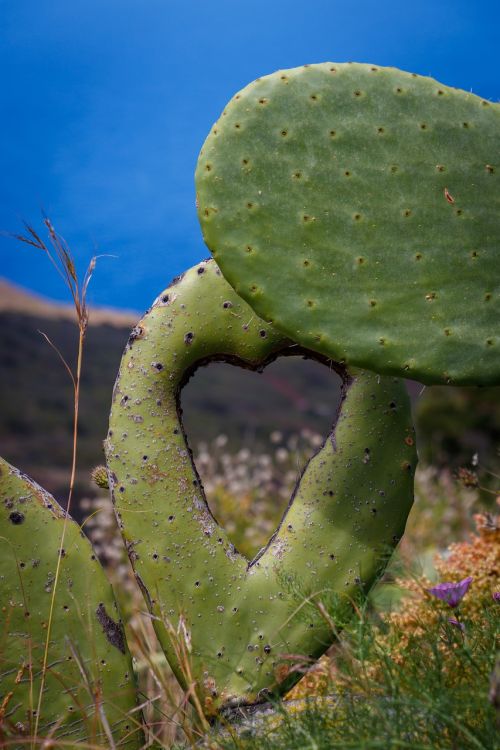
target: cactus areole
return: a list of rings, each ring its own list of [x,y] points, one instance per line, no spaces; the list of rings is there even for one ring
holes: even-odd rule
[[[158,638],[180,683],[195,682],[207,716],[227,707],[262,701],[267,694],[285,692],[301,675],[292,667],[299,656],[315,658],[324,652],[335,636],[319,604],[334,599],[349,610],[358,593],[367,591],[383,570],[390,552],[401,537],[412,502],[416,454],[407,396],[401,380],[336,367],[344,379],[343,397],[335,427],[301,475],[283,519],[265,548],[251,561],[240,555],[210,512],[182,426],[179,403],[180,389],[199,364],[224,360],[257,370],[278,356],[306,352],[258,318],[230,287],[212,260],[195,266],[165,290],[132,332],[116,382],[106,447],[109,478],[116,512],[135,573],[153,619]]]
[[[500,161],[500,105],[420,76],[374,65],[327,63],[280,71],[254,81],[232,98],[203,145],[196,172],[198,210],[204,238],[226,278],[257,314],[298,343],[334,359],[381,373],[409,377],[426,383],[489,385],[500,384]]]

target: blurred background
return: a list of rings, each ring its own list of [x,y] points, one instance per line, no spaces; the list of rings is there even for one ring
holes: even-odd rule
[[[41,212],[45,212],[70,245],[82,274],[92,255],[102,254],[88,293],[93,312],[85,350],[76,499],[85,507],[99,492],[90,482],[90,468],[103,462],[102,441],[106,433],[112,386],[129,329],[173,276],[207,256],[196,217],[193,176],[197,155],[210,128],[233,93],[260,75],[310,62],[353,60],[393,66],[428,76],[496,101],[500,99],[498,28],[500,9],[497,3],[423,0],[404,7],[400,2],[361,2],[256,0],[249,4],[226,0],[104,0],[47,0],[42,2],[0,0],[0,63],[3,74],[0,128],[0,230],[19,233],[25,220],[42,231]],[[288,359],[272,364],[261,376],[219,363],[199,371],[184,390],[182,402],[188,435],[213,503],[236,518],[242,505],[268,497],[270,513],[257,504],[253,517],[270,516],[262,535],[270,533],[304,461],[331,427],[338,400],[338,380],[321,365]],[[65,288],[43,253],[4,236],[0,236],[0,454],[30,474],[65,503],[71,459],[72,386],[57,356],[38,331],[45,332],[71,364],[76,358],[77,331]],[[467,533],[469,516],[481,505],[491,505],[499,482],[500,389],[430,388],[409,384],[414,406],[422,468],[420,525],[450,525],[450,539]]]

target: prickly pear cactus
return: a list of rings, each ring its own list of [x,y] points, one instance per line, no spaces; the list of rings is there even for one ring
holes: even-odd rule
[[[116,383],[106,446],[108,470],[116,511],[132,564],[150,610],[159,640],[178,679],[184,686],[195,680],[207,715],[234,704],[257,702],[270,691],[285,691],[301,676],[292,669],[297,654],[315,658],[324,652],[333,639],[332,629],[322,616],[320,602],[337,597],[341,607],[351,609],[351,601],[371,587],[403,532],[411,503],[416,456],[407,395],[400,380],[340,369],[344,383],[343,401],[335,428],[303,472],[281,524],[265,548],[251,562],[237,552],[209,510],[191,455],[180,417],[180,389],[198,365],[214,360],[224,360],[257,370],[277,356],[306,353],[263,321],[234,293],[212,261],[199,264],[165,290],[131,334]]]
[[[371,65],[326,63],[281,71],[254,81],[231,100],[203,146],[196,172],[199,215],[205,240],[229,282],[259,315],[297,342],[334,359],[379,372],[435,383],[491,385],[500,383],[500,253],[500,105],[416,75]]]
[[[38,737],[107,744],[111,735],[116,748],[135,748],[141,746],[140,715],[128,713],[136,704],[132,665],[111,589],[88,541],[74,521],[68,519],[64,548],[59,548],[65,512],[49,494],[5,461],[0,460],[0,741],[10,739],[9,747],[26,748],[35,729],[47,629],[58,554],[62,555],[60,574],[53,613],[46,676],[38,726]]]

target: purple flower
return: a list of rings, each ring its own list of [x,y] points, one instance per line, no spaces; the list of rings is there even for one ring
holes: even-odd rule
[[[448,622],[452,625],[458,628],[463,632],[465,631],[465,625],[456,619],[454,618],[448,618]]]
[[[428,590],[430,594],[447,603],[450,607],[454,608],[458,606],[468,590],[473,578],[470,576],[457,583],[451,583],[447,582],[438,584]]]
[[[496,592],[495,591],[492,595],[493,599],[497,602],[500,602],[500,591]]]

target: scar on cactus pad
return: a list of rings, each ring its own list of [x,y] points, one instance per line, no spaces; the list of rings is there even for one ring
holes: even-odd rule
[[[500,105],[423,77],[376,65],[326,63],[281,71],[256,80],[233,97],[210,133],[201,152],[196,173],[199,215],[204,237],[227,280],[260,316],[297,342],[328,357],[377,372],[413,378],[428,383],[491,385],[500,383],[500,162]]]
[[[284,693],[301,675],[291,670],[290,654],[301,654],[314,658],[323,653],[334,638],[330,626],[323,618],[317,603],[336,594],[349,609],[353,599],[373,585],[402,534],[413,499],[413,473],[417,459],[407,396],[401,380],[343,368],[287,339],[259,318],[225,281],[214,261],[207,261],[190,270],[163,292],[132,332],[115,387],[106,452],[115,509],[134,570],[152,615],[159,641],[180,683],[186,685],[187,679],[171,634],[176,631],[190,654],[192,676],[208,716],[230,706],[261,701],[271,692]],[[343,378],[343,396],[335,428],[301,474],[285,515],[266,547],[251,561],[240,555],[210,512],[182,426],[179,402],[181,388],[199,365],[214,361],[225,361],[258,370],[280,355],[309,355],[337,369]]]
[[[61,532],[65,521],[65,513],[52,496],[4,460],[0,458],[0,673],[1,739],[22,736],[22,747],[28,747],[28,737],[34,736],[48,623],[52,619],[48,663],[40,709],[39,737],[51,736],[56,746],[58,739],[108,742],[107,727],[111,728],[116,745],[122,748],[140,748],[143,743],[139,714],[130,712],[136,707],[136,695],[131,658],[125,643],[122,627],[111,588],[88,540],[74,521],[68,518],[64,549],[60,549]],[[53,617],[50,611],[58,554],[62,557]]]

